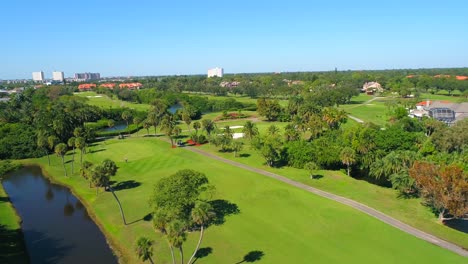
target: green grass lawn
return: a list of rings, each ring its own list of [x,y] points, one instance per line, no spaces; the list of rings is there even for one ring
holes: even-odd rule
[[[88,103],[91,105],[97,106],[103,108],[109,109],[110,108],[121,108],[125,107],[130,109],[134,109],[140,111],[147,111],[150,107],[150,105],[146,104],[139,104],[135,103],[127,102],[117,99],[112,99],[107,96],[103,94],[98,94],[94,92],[78,92],[80,93],[75,93],[76,96],[84,97],[88,99]],[[102,96],[100,97],[95,97],[97,96]]]
[[[155,240],[155,259],[157,263],[170,263],[170,258],[167,243],[160,235],[153,230],[149,221],[142,220],[150,211],[147,202],[153,186],[158,180],[179,170],[188,168],[203,172],[217,189],[214,199],[224,199],[237,206],[241,213],[226,216],[224,225],[208,227],[202,246],[212,252],[196,263],[240,263],[245,255],[253,251],[259,251],[263,254],[259,262],[268,263],[466,263],[466,259],[451,252],[418,239],[351,208],[315,195],[267,177],[222,163],[188,151],[181,148],[171,149],[168,143],[153,137],[139,137],[133,136],[124,140],[112,140],[101,142],[91,147],[85,159],[94,162],[98,162],[106,158],[116,161],[119,168],[118,174],[112,179],[118,182],[132,181],[134,187],[117,191],[119,197],[125,210],[127,221],[133,223],[125,227],[122,223],[117,205],[110,193],[102,192],[96,196],[95,190],[89,188],[87,182],[76,174],[68,178],[64,177],[59,158],[52,156],[52,166],[48,168],[46,158],[25,161],[41,164],[56,181],[71,186],[78,195],[83,198],[91,213],[96,216],[110,238],[115,241],[123,254],[125,263],[138,263],[132,249],[137,238],[143,235]],[[187,260],[198,238],[198,231],[189,235],[184,247],[185,255]],[[286,173],[280,170],[283,175],[292,175],[297,173],[297,178],[306,178],[302,170],[290,170]],[[126,156],[129,163],[123,162]],[[327,175],[322,182],[326,181]]]
[[[442,95],[426,93],[422,93],[419,97],[421,101],[428,100],[442,100],[459,103],[460,102],[467,102],[468,100],[467,98],[460,96],[454,96]]]
[[[26,252],[23,240],[23,236],[21,230],[20,220],[15,211],[2,185],[0,183],[0,263],[30,263]]]
[[[462,246],[468,249],[468,236],[464,233],[448,227],[438,222],[437,217],[426,207],[422,205],[420,199],[408,199],[398,198],[397,192],[392,189],[378,186],[367,182],[363,180],[358,180],[348,176],[344,173],[339,171],[319,171],[324,177],[320,179],[310,179],[307,171],[290,167],[272,168],[264,165],[264,160],[257,151],[252,150],[246,140],[242,139],[245,143],[244,150],[240,152],[244,156],[235,158],[233,153],[225,153],[219,152],[217,148],[208,144],[202,146],[201,148],[208,152],[258,168],[273,172],[311,186],[355,200],[383,212],[412,226]]]

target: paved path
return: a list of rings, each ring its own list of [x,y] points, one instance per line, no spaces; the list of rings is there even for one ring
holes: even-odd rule
[[[359,104],[355,106],[349,108],[347,109],[352,109],[360,106],[368,104],[373,101],[380,98],[384,98],[382,97],[375,97],[361,104]],[[348,117],[354,120],[359,123],[365,123],[365,121],[349,114],[348,113]]]
[[[324,191],[290,179],[280,175],[246,165],[238,162],[223,158],[193,147],[186,147],[187,150],[191,151],[216,160],[250,171],[275,179],[315,194],[335,201],[347,205],[367,214],[403,231],[431,243],[452,251],[464,257],[468,257],[468,251],[458,246],[427,233],[401,222],[398,220],[372,208],[350,199]]]
[[[359,123],[364,123],[364,121],[358,118],[348,114],[348,117],[354,120]]]

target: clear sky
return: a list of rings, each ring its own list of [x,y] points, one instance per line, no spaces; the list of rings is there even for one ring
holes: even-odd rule
[[[224,68],[226,73],[289,71],[308,71],[360,69],[424,68],[441,67],[468,67],[468,4],[466,0],[424,1],[401,0],[373,1],[362,0],[348,1],[302,1],[298,0],[278,1],[233,0],[229,1],[192,1],[176,0],[172,1],[154,0],[150,1],[128,0],[124,1],[84,0],[75,1],[57,0],[1,0],[0,5],[0,79],[31,78],[31,72],[43,70],[49,79],[53,70],[64,71],[66,76],[71,76],[76,72],[100,72],[102,76],[205,74],[208,68],[219,66]]]

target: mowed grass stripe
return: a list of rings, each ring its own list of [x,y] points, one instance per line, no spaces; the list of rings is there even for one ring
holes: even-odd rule
[[[243,256],[251,251],[258,250],[265,254],[259,262],[268,263],[445,263],[465,263],[466,259],[451,252],[418,239],[351,208],[266,177],[228,165],[182,149],[171,149],[169,144],[154,138],[138,138],[134,137],[123,140],[106,141],[105,150],[87,155],[86,159],[97,163],[107,157],[118,162],[119,174],[112,179],[118,182],[132,180],[142,184],[137,187],[116,192],[122,201],[128,222],[137,222],[123,227],[116,202],[109,193],[101,193],[96,197],[94,189],[89,189],[87,183],[77,176],[65,178],[57,158],[53,157],[55,165],[47,170],[58,180],[72,185],[78,194],[91,202],[90,210],[94,211],[106,230],[122,247],[126,263],[139,263],[132,250],[136,238],[142,235],[148,236],[156,241],[155,254],[158,263],[170,263],[170,256],[166,241],[152,229],[150,222],[139,220],[151,211],[147,202],[154,184],[161,178],[180,170],[189,168],[204,172],[217,189],[215,198],[228,200],[238,206],[240,214],[226,217],[226,222],[220,226],[212,226],[208,228],[202,246],[212,248],[212,253],[200,260],[200,263],[236,263],[242,260]],[[195,232],[190,234],[184,246],[186,257],[194,248],[199,234]],[[45,157],[37,161],[44,165],[48,162]],[[122,155],[128,155],[128,163],[123,162]]]

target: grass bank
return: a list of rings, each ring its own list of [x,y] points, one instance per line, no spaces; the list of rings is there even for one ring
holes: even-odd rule
[[[29,258],[27,254],[25,245],[23,235],[21,231],[21,221],[9,199],[9,198],[2,185],[0,183],[0,263],[29,263]]]

